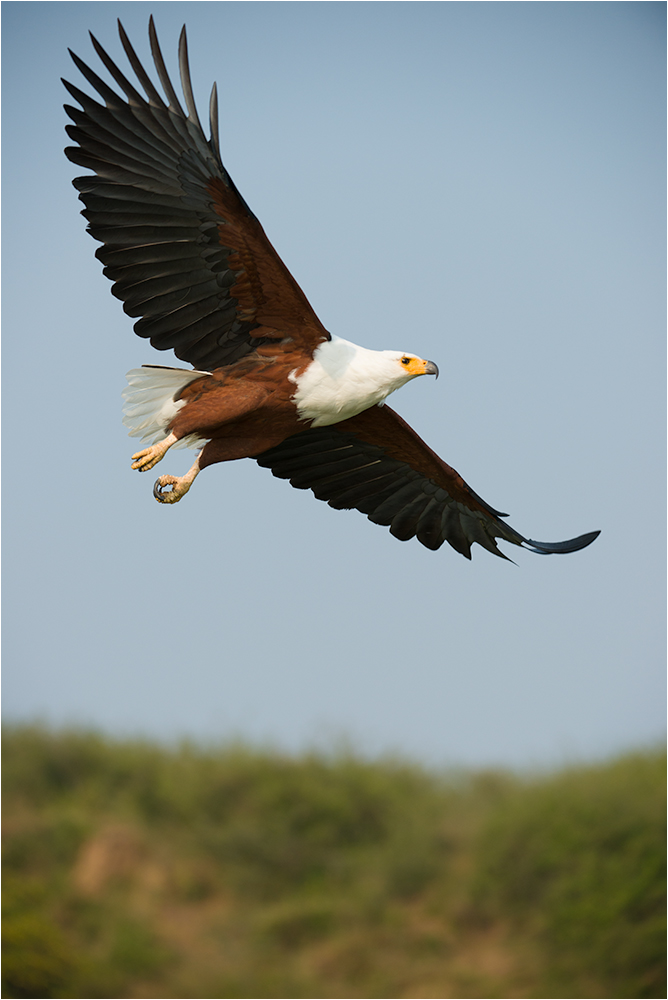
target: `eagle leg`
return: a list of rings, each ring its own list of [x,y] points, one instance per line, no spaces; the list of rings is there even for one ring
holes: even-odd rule
[[[132,468],[142,472],[148,471],[158,463],[162,459],[169,448],[177,442],[178,438],[171,432],[169,436],[153,445],[132,455]]]
[[[199,461],[199,457],[188,472],[183,477],[177,477],[170,475],[163,475],[156,480],[153,491],[155,497],[159,502],[171,504],[177,502],[187,493],[196,477],[200,471]],[[166,487],[172,488],[163,492]]]

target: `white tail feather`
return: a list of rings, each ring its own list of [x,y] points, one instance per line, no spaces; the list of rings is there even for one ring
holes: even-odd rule
[[[126,376],[129,386],[121,393],[125,401],[123,422],[129,429],[129,436],[140,437],[143,443],[152,444],[166,437],[168,425],[185,402],[174,398],[191,381],[211,373],[158,366],[143,366],[142,368],[130,370]],[[179,440],[172,448],[189,447],[199,451],[208,441],[193,434]]]

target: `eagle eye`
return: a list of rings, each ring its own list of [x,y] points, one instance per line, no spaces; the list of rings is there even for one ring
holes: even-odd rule
[[[411,359],[405,356],[401,358],[401,362],[403,365],[407,365],[410,363]]]

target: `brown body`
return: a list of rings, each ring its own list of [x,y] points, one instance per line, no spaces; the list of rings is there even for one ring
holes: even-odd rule
[[[215,463],[256,456],[309,426],[309,422],[300,420],[293,399],[295,385],[288,379],[291,373],[304,367],[304,358],[301,352],[273,354],[261,348],[255,357],[247,357],[237,363],[190,383],[178,397],[186,403],[167,428],[179,439],[194,433],[203,438],[210,438],[199,458],[200,469]]]

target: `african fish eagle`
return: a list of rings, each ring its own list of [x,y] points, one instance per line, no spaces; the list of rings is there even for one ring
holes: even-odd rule
[[[414,537],[434,551],[445,541],[468,559],[474,541],[499,557],[496,538],[545,554],[581,550],[598,536],[597,530],[567,541],[546,543],[526,539],[500,519],[507,516],[489,506],[385,402],[388,395],[416,376],[439,374],[435,363],[405,352],[369,350],[334,336],[324,328],[225,169],[220,155],[216,85],[210,98],[210,140],[206,139],[195,106],[189,70],[185,27],[180,35],[179,64],[186,114],[169,79],[152,19],[148,22],[151,51],[166,102],[142,66],[119,21],[120,38],[131,67],[146,95],[141,95],[91,34],[94,50],[126,98],[121,97],[72,52],[73,61],[104,104],[63,80],[81,109],[66,105],[69,136],[77,145],[64,150],[70,160],[94,173],[74,179],[91,235],[102,244],[95,252],[129,316],[139,317],[133,330],[159,350],[171,350],[192,369],[148,365],[128,373],[124,424],[147,445],[132,456],[132,469],[150,471],[171,447],[193,446],[199,454],[185,476],[160,475],[153,488],[161,504],[179,502],[202,469],[215,463],[248,457],[337,509],[355,508],[402,540]]]

